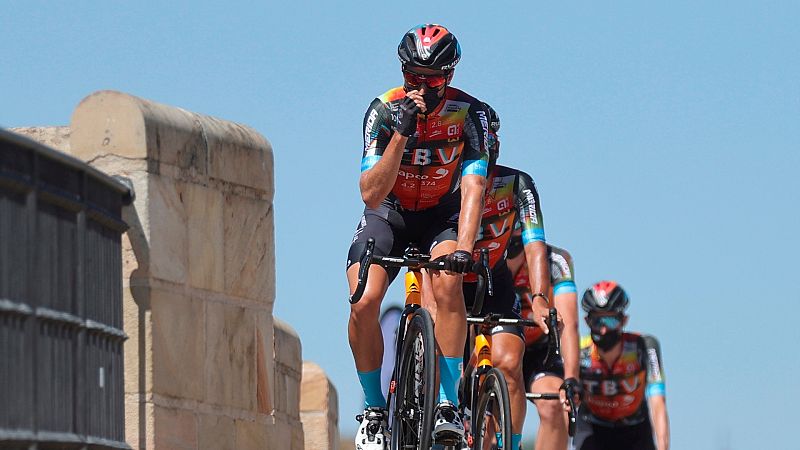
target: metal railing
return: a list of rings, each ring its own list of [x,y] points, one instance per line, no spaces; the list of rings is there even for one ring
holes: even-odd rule
[[[126,337],[122,329],[122,298],[121,235],[127,227],[121,217],[122,207],[131,202],[132,192],[124,184],[77,160],[25,138],[0,129],[0,449],[87,448],[129,448],[124,441],[123,343]]]

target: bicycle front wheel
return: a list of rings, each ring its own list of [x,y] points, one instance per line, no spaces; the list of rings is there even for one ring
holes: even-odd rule
[[[432,318],[427,310],[421,308],[416,311],[407,328],[400,357],[395,404],[393,413],[392,450],[410,450],[414,449],[429,450],[431,445],[433,422],[433,412],[436,402],[435,369],[435,345]]]
[[[496,368],[492,368],[486,374],[479,390],[476,410],[473,417],[473,427],[475,438],[473,444],[473,449],[478,450],[498,449],[511,450],[511,445],[512,433],[510,407],[507,383],[501,371]]]

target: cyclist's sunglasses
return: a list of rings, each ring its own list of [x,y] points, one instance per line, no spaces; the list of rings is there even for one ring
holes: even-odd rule
[[[611,330],[616,330],[622,327],[623,318],[620,314],[615,316],[589,316],[589,320],[588,318],[590,328],[598,330],[604,327]]]
[[[407,71],[403,71],[404,78],[407,85],[415,87],[424,84],[431,88],[436,88],[440,87],[446,83],[448,79],[448,74],[424,75]]]

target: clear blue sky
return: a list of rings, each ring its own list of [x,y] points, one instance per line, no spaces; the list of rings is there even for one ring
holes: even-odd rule
[[[278,277],[276,315],[292,324],[302,337],[304,356],[321,364],[339,388],[342,430],[352,432],[361,398],[346,338],[347,304],[344,265],[347,248],[363,206],[358,191],[363,113],[372,98],[401,82],[395,48],[405,30],[419,22],[442,22],[458,36],[464,53],[453,84],[492,104],[502,117],[501,161],[532,173],[541,194],[548,240],[573,252],[579,290],[601,278],[614,278],[624,285],[632,297],[630,328],[656,334],[662,344],[674,449],[785,448],[796,446],[787,427],[800,399],[797,376],[798,299],[800,122],[800,3],[785,1],[566,2],[484,2],[374,2],[367,4],[284,2],[1,2],[0,28],[0,126],[68,124],[72,110],[83,97],[96,90],[112,89],[249,125],[266,135],[274,146],[277,190],[275,200]]]

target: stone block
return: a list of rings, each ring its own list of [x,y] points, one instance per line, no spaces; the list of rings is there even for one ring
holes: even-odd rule
[[[303,414],[302,423],[305,434],[304,444],[306,450],[333,450],[335,446],[332,441],[333,437],[329,429],[329,423],[324,415],[315,414]]]
[[[289,441],[283,441],[277,436],[273,435],[271,431],[272,426],[254,421],[244,420],[235,420],[236,442],[236,450],[254,450],[277,449],[282,449],[287,448],[280,443]]]
[[[308,361],[303,362],[300,411],[303,412],[326,412],[332,410],[338,410],[338,401],[337,392],[322,368],[315,363]]]
[[[112,154],[128,158],[145,158],[180,168],[193,177],[209,175],[220,180],[257,189],[266,193],[270,202],[274,192],[273,172],[273,156],[271,146],[265,138],[250,127],[199,114],[113,91],[101,91],[92,94],[82,100],[73,113],[71,125],[71,145],[75,150],[73,154],[86,161]]]
[[[223,121],[210,117],[206,117],[203,125],[208,136],[209,154],[209,177],[239,185],[244,185],[266,193],[267,199],[271,202],[274,194],[273,153],[270,143],[262,136],[251,128],[243,125]]]
[[[146,133],[143,116],[138,98],[123,93],[111,91],[101,91],[92,94],[82,100],[73,113],[71,123],[71,149],[73,154],[85,161],[90,161],[98,157],[110,154],[131,158],[147,158]]]
[[[149,202],[148,208],[149,224],[150,273],[152,277],[180,284],[184,284],[187,280],[188,252],[188,230],[187,219],[188,185],[169,178],[151,174],[148,178]]]
[[[304,450],[304,430],[303,425],[300,421],[296,421],[291,424],[291,450]]]
[[[263,310],[256,313],[256,328],[257,350],[256,368],[257,376],[257,412],[263,414],[272,414],[274,406],[274,375],[275,371],[274,352],[274,327],[272,315]]]
[[[274,318],[274,337],[275,341],[274,348],[276,362],[284,365],[300,374],[302,370],[302,350],[300,338],[292,327],[278,318]]]
[[[301,419],[305,433],[305,446],[306,450],[317,449],[323,450],[335,448],[339,443],[338,428],[338,397],[335,389],[325,373],[318,365],[312,362],[306,361],[303,365],[303,374],[301,392]]]
[[[123,344],[124,362],[124,382],[125,392],[131,394],[140,394],[151,393],[153,388],[152,329],[150,302],[150,288],[139,286],[128,286],[123,288],[123,328],[128,337]]]
[[[209,303],[207,308],[208,316],[206,324],[207,336],[207,355],[205,367],[206,379],[206,401],[214,405],[223,405],[255,412],[257,399],[256,368],[256,335],[254,314],[252,310],[241,307],[217,303]]]
[[[70,127],[66,126],[50,126],[46,127],[24,127],[10,128],[9,130],[15,133],[20,134],[47,146],[58,150],[65,153],[70,153]]]
[[[198,450],[236,450],[236,429],[232,418],[224,416],[200,414],[200,420]]]
[[[196,414],[191,411],[155,405],[155,449],[159,450],[163,449],[176,450],[198,450],[198,427]]]
[[[268,202],[236,195],[230,193],[225,195],[224,212],[224,241],[225,291],[231,295],[261,302],[271,302],[270,289],[274,287],[274,255],[273,218],[271,206]]]
[[[150,449],[154,448],[154,432],[155,408],[153,403],[144,401],[139,394],[125,394],[125,433],[126,441],[133,450],[144,449]]]
[[[223,200],[222,192],[196,184],[189,184],[188,189],[188,250],[189,284],[193,287],[219,292],[224,291],[224,267],[223,263],[224,249]]]
[[[271,441],[278,445],[276,448],[287,449],[292,449],[292,429],[291,424],[283,415],[275,415],[274,431],[271,437]]]
[[[204,384],[204,360],[206,340],[204,332],[205,316],[204,301],[190,298],[185,295],[152,288],[151,295],[153,338],[153,391],[159,394],[187,399],[202,400]]]

